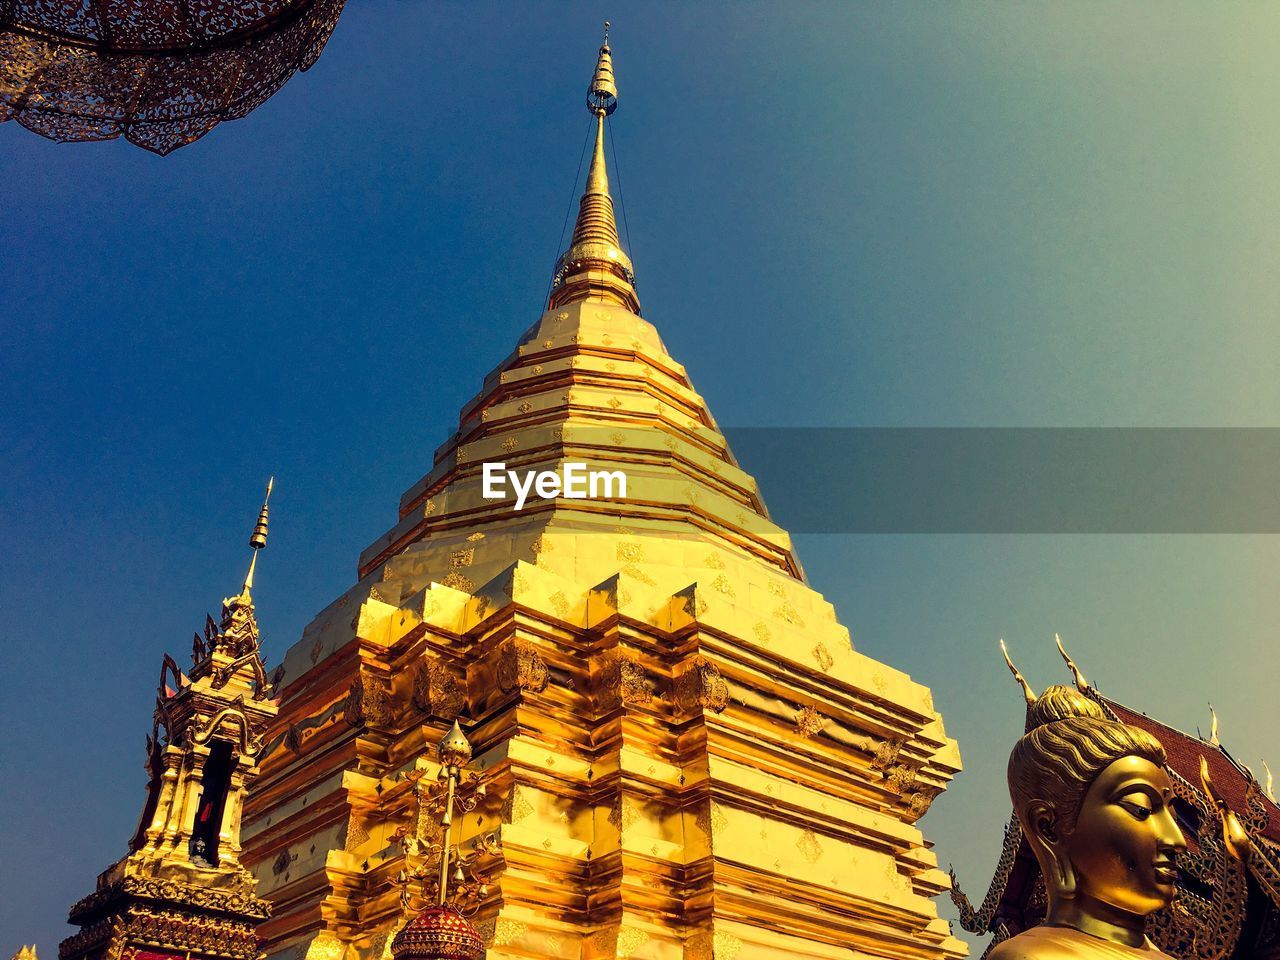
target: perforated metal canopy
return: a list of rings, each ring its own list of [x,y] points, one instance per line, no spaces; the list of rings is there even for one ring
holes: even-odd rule
[[[296,71],[308,69],[318,59],[342,11],[346,0],[0,0],[0,122],[14,118],[27,129],[56,141],[105,140],[122,137],[161,156],[201,138],[220,122],[241,118],[270,98]]]

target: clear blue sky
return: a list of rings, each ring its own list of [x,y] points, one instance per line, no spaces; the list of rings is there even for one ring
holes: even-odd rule
[[[123,143],[56,145],[0,124],[0,165],[6,184],[0,243],[0,550],[0,952],[34,940],[52,957],[70,904],[123,849],[143,802],[143,747],[162,652],[186,653],[191,633],[243,575],[246,539],[266,474],[277,474],[272,543],[261,562],[257,595],[270,658],[277,658],[316,612],[354,579],[357,552],[392,522],[399,493],[423,473],[466,400],[541,308],[588,118],[581,104],[603,18],[611,18],[622,103],[613,124],[642,303],[724,425],[1280,425],[1280,187],[1280,8],[1225,4],[456,4],[351,0],[322,60],[255,113],[162,160]],[[1063,678],[1050,642],[1056,629],[1105,692],[1188,730],[1207,723],[1207,699],[1219,704],[1225,741],[1246,761],[1279,756],[1274,688],[1280,545],[1275,537],[802,536],[798,548],[813,583],[835,603],[857,646],[929,683],[968,767],[923,823],[943,862],[955,862],[973,895],[984,892],[1007,808],[1002,766],[1021,724],[1019,701],[994,651],[1004,635],[1035,684]]]

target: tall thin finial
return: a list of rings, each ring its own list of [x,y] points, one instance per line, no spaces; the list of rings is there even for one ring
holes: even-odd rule
[[[1211,728],[1209,744],[1216,747],[1220,746],[1218,717],[1212,703],[1208,704],[1211,717]]]
[[[249,596],[252,589],[258,551],[266,547],[268,530],[268,504],[274,483],[274,476],[268,482],[263,502],[257,522],[249,540],[249,544],[253,551],[248,571],[242,587],[242,595]]]
[[[1089,685],[1086,679],[1080,669],[1066,651],[1059,634],[1055,633],[1055,641],[1058,651],[1072,673],[1076,687],[1082,693],[1087,693]]]
[[[1028,683],[1012,661],[1004,640],[1000,638],[1000,646],[1006,664],[1021,688],[1028,707],[1036,703],[1036,695]]]
[[[611,51],[608,42],[609,24],[606,20],[605,27],[604,41],[599,50],[596,69],[588,89],[587,104],[589,112],[599,117],[609,116],[617,109],[618,93],[613,70]]]
[[[1265,793],[1268,799],[1275,804],[1276,798],[1274,791],[1274,784],[1272,772],[1269,767],[1266,760],[1263,758],[1262,763],[1266,776]]]
[[[595,142],[570,246],[557,261],[548,308],[556,309],[573,302],[593,300],[617,304],[637,314],[640,310],[632,262],[622,247],[610,192],[605,149],[605,121],[618,107],[618,94],[606,24],[605,41],[599,49],[596,67],[588,87],[585,106],[595,119]]]

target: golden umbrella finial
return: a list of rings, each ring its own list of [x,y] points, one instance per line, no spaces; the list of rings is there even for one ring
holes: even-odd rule
[[[266,547],[268,530],[268,504],[274,483],[273,475],[268,481],[264,498],[256,524],[249,540],[249,544],[253,551],[249,568],[242,587],[242,595],[248,597],[252,589],[258,551]]]
[[[471,744],[465,736],[457,719],[438,745],[437,754],[443,767],[439,778],[445,782],[445,792],[443,809],[440,823],[442,840],[437,890],[437,906],[443,907],[447,904],[450,860],[450,850],[449,839],[454,810],[456,793],[463,769],[471,760],[473,752]]]
[[[617,109],[618,93],[614,76],[610,48],[608,42],[609,22],[605,21],[603,44],[599,51],[597,66],[588,90],[587,105],[590,112],[598,116],[609,116]]]
[[[431,846],[431,851],[440,851],[435,901],[416,915],[393,939],[391,949],[393,960],[484,960],[486,951],[483,939],[461,909],[448,903],[450,881],[462,886],[465,895],[468,869],[474,871],[477,854],[462,858],[451,844],[451,826],[455,809],[462,814],[473,810],[485,793],[483,784],[478,785],[470,796],[459,796],[458,792],[464,769],[472,759],[473,749],[456,720],[437,744],[437,755],[442,766],[438,776],[441,786],[431,791],[433,801],[439,801],[440,842]],[[427,866],[400,874],[406,885],[402,893],[402,904],[407,908],[410,903],[407,882],[411,879],[421,879]],[[476,892],[482,898],[486,893],[485,880],[481,878]],[[487,852],[493,851],[483,837],[479,845]],[[422,851],[419,847],[408,851],[415,857]],[[419,796],[416,776],[415,796]]]
[[[1087,693],[1089,685],[1082,672],[1066,651],[1059,634],[1055,632],[1055,643],[1060,654],[1066,664],[1072,673],[1076,687],[1082,693]]]
[[[1028,683],[1012,661],[1005,643],[1002,637],[999,642],[1002,653],[1006,664],[1016,680],[1022,689],[1027,705],[1030,706],[1036,702],[1036,695]]]

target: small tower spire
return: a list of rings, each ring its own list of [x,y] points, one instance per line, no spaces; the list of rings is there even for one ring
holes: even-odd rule
[[[240,861],[242,816],[246,797],[260,771],[258,761],[278,711],[261,656],[259,633],[250,592],[253,564],[240,595],[223,600],[220,625],[207,616],[203,638],[196,635],[190,671],[184,675],[170,655],[163,656],[147,748],[148,794],[126,855],[99,876],[96,892],[72,905],[69,921],[82,931],[63,941],[58,954],[65,960],[95,960],[107,956],[189,957],[196,953],[205,960],[240,960],[258,955],[255,927],[269,916],[269,904],[253,894],[258,880]],[[266,540],[266,504],[250,541],[256,555]]]
[[[249,545],[252,549],[251,562],[242,589],[242,595],[248,597],[252,589],[258,551],[266,546],[268,530],[268,504],[274,482],[274,477],[270,477],[268,482],[263,502],[257,522],[249,540]]]
[[[616,303],[638,314],[640,307],[634,286],[635,279],[631,261],[621,247],[609,185],[605,152],[605,121],[617,108],[618,98],[608,38],[609,25],[606,21],[604,39],[586,98],[587,109],[596,119],[595,146],[570,246],[557,263],[549,305],[551,309],[582,300],[595,300]]]

